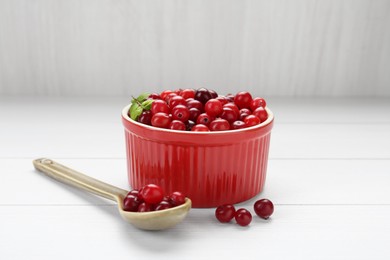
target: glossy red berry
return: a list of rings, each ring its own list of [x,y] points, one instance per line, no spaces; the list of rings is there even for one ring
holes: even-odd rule
[[[264,219],[267,219],[273,214],[274,210],[274,206],[272,202],[270,200],[266,199],[263,199],[256,201],[254,205],[254,210],[256,214],[260,217]]]
[[[250,93],[248,92],[241,92],[237,93],[234,99],[234,103],[241,109],[244,108],[250,108],[251,100],[252,102],[252,97]]]
[[[154,100],[152,104],[151,109],[152,114],[157,114],[155,113],[162,112],[168,114],[170,113],[170,109],[165,101],[161,100]]]
[[[186,100],[181,96],[176,95],[176,96],[171,97],[169,100],[169,106],[171,109],[171,110],[178,105],[182,105],[186,106]]]
[[[176,130],[184,130],[182,131],[186,130],[186,126],[182,121],[176,120],[172,120],[174,121],[171,121],[169,128],[169,129]]]
[[[155,204],[159,203],[163,200],[164,194],[162,188],[154,184],[148,184],[144,186],[143,186],[141,190],[140,189],[140,194],[142,198],[146,203],[151,204]]]
[[[198,124],[202,124],[207,126],[211,123],[210,122],[214,120],[214,117],[211,116],[206,113],[203,113],[199,115],[196,122]]]
[[[241,129],[246,127],[246,125],[243,121],[237,120],[238,121],[234,121],[231,125],[231,129],[235,130],[236,129]]]
[[[223,119],[227,120],[230,124],[231,123],[237,120],[238,118],[237,113],[230,107],[223,107],[223,109],[222,113],[220,117]]]
[[[256,116],[260,119],[260,122],[264,122],[268,117],[267,111],[264,109],[266,108],[264,108],[260,106],[261,107],[256,108],[253,112],[252,114]]]
[[[263,98],[257,97],[255,98],[253,98],[250,105],[250,108],[253,112],[256,108],[261,107],[265,108],[266,106],[266,102]]]
[[[223,105],[227,104],[229,101],[225,96],[219,96],[215,98],[215,99],[219,100],[222,104]]]
[[[163,128],[168,128],[171,122],[171,119],[168,114],[160,112],[159,112],[155,114],[154,114],[151,120],[152,127],[153,126]]]
[[[162,100],[165,100],[166,96],[174,92],[171,90],[166,90],[162,92],[161,91],[160,96]]]
[[[180,96],[182,96],[184,99],[193,98],[195,97],[195,90],[193,89],[185,89],[181,91]]]
[[[203,110],[203,105],[200,101],[193,99],[191,100],[186,100],[186,105],[189,109],[194,108],[195,108],[202,112]]]
[[[148,212],[153,210],[151,205],[145,202],[142,202],[138,207],[137,212]]]
[[[156,205],[154,210],[159,211],[157,210],[162,210],[167,209],[172,207],[170,203],[168,201],[164,201],[164,200],[162,201],[158,204]]]
[[[201,124],[198,124],[194,125],[191,129],[191,131],[198,132],[208,132],[211,130],[205,125]]]
[[[227,107],[232,109],[235,113],[237,117],[240,115],[239,108],[233,103],[228,103],[223,106],[224,108]]]
[[[153,93],[151,94],[150,94],[148,98],[151,99],[156,100],[157,99],[161,99],[161,96],[159,94]]]
[[[203,104],[205,104],[208,100],[212,98],[212,96],[208,90],[204,88],[201,88],[196,91],[195,96],[194,98],[199,101]]]
[[[137,211],[139,206],[142,202],[142,200],[137,196],[129,192],[125,198],[124,197],[123,204],[123,210],[128,211],[135,212]]]
[[[218,97],[217,91],[216,93],[214,90],[209,89],[208,91],[210,94],[212,99],[214,99]]]
[[[176,191],[169,195],[169,201],[173,206],[177,206],[181,205],[185,203],[185,196],[182,192]]]
[[[245,226],[249,225],[252,220],[252,216],[250,212],[247,210],[243,208],[239,209],[238,209],[235,214],[235,219],[238,225],[239,224],[241,226]]]
[[[210,131],[225,131],[230,129],[230,124],[227,120],[220,118],[218,119],[216,119],[210,122],[209,127]]]
[[[195,122],[196,121],[198,117],[201,113],[197,108],[190,108],[189,111],[190,114],[189,119],[190,120]]]
[[[137,121],[143,124],[150,125],[151,125],[152,113],[150,110],[145,110],[145,112],[144,110],[138,118]]]
[[[253,115],[249,115],[245,117],[244,121],[247,127],[256,126],[254,125],[260,124],[261,121],[260,120],[257,116]]]
[[[191,131],[193,126],[195,126],[195,122],[191,120],[188,120],[186,124],[186,129],[187,131]]]
[[[172,118],[175,120],[179,120],[183,122],[185,122],[189,119],[190,115],[190,113],[187,107],[183,105],[178,105],[173,108],[172,109]]]
[[[211,116],[213,117],[217,117],[218,116],[222,113],[222,109],[223,105],[222,104],[219,100],[215,99],[211,99],[207,101],[204,107],[206,113]]]
[[[215,211],[215,215],[219,222],[220,221],[222,223],[226,223],[231,221],[234,217],[236,212],[234,206],[230,204],[226,204],[224,205],[218,206]]]

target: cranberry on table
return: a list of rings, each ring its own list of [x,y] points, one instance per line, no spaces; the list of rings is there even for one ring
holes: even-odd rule
[[[169,128],[173,130],[186,130],[186,126],[182,121],[176,120],[172,120],[170,124]]]
[[[263,199],[256,201],[254,205],[254,210],[256,214],[260,217],[264,219],[267,219],[273,214],[274,210],[274,206],[272,202],[270,200],[266,199]]]
[[[250,224],[252,220],[252,216],[250,212],[247,210],[243,208],[239,209],[238,209],[235,214],[235,219],[238,225],[239,224],[241,226],[246,226]]]
[[[165,113],[159,112],[155,114],[154,114],[151,120],[152,127],[153,126],[163,128],[168,128],[172,120],[171,119],[169,115]]]
[[[231,204],[223,204],[225,205],[218,206],[215,211],[215,215],[219,222],[220,221],[222,223],[226,223],[231,221],[235,216],[236,210],[235,212],[235,207]]]
[[[252,97],[250,93],[243,91],[245,92],[241,92],[237,93],[235,97],[234,98],[234,102],[240,109],[245,108],[250,108],[250,105],[252,101]]]
[[[142,187],[142,189],[140,191],[140,195],[143,200],[147,203],[150,204],[155,204],[159,203],[163,200],[164,196],[164,194],[162,188],[154,184],[149,184]]]

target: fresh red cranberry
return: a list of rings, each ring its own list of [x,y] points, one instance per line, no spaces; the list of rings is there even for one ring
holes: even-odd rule
[[[137,121],[143,124],[150,125],[151,125],[152,113],[150,110],[144,110],[138,118]]]
[[[176,191],[174,192],[172,192],[169,197],[169,201],[173,206],[177,206],[181,205],[185,203],[185,196],[182,192]]]
[[[253,112],[256,108],[261,107],[265,108],[266,106],[266,102],[263,98],[257,97],[255,98],[253,98],[250,105],[250,108]]]
[[[154,184],[148,184],[144,186],[143,186],[141,190],[140,189],[140,194],[142,198],[146,203],[151,204],[156,204],[160,203],[163,199],[164,195],[163,191],[161,187]]]
[[[151,120],[151,122],[152,126],[153,126],[161,128],[168,128],[171,122],[171,119],[168,114],[160,112],[154,114]]]
[[[185,89],[181,91],[180,96],[182,96],[184,99],[193,98],[195,97],[195,90],[193,89]]]
[[[239,114],[242,115],[240,114],[245,114],[249,115],[253,113],[252,112],[251,110],[246,108],[243,108],[239,110]]]
[[[162,210],[166,209],[171,208],[171,204],[167,201],[163,201],[165,200],[162,201],[158,204],[156,205],[154,210],[159,211],[157,210]]]
[[[152,103],[151,110],[152,114],[155,114],[161,112],[168,114],[170,113],[170,109],[165,101],[161,100],[154,100]]]
[[[172,97],[169,100],[169,106],[171,109],[177,106],[178,105],[182,105],[186,106],[186,100],[182,97],[177,95]]]
[[[173,93],[173,91],[171,90],[166,90],[160,93],[160,95],[161,99],[164,100],[165,100],[166,96],[169,94]]]
[[[195,122],[191,120],[188,120],[186,124],[186,129],[187,131],[191,131],[193,126],[195,126]]]
[[[206,103],[204,107],[206,113],[211,116],[214,117],[215,117],[219,116],[222,112],[222,108],[223,108],[222,104],[219,100],[215,99],[209,99]]]
[[[170,99],[176,96],[179,96],[174,92],[171,93],[167,95],[166,95],[165,99],[164,99],[167,104],[169,105]]]
[[[239,109],[234,103],[228,103],[226,104],[222,107],[227,107],[232,109],[236,114],[237,119],[240,114]]]
[[[138,210],[136,211],[141,212],[148,212],[153,210],[151,205],[145,202],[143,202],[138,206]]]
[[[224,119],[220,118],[218,119],[216,119],[210,122],[209,127],[210,130],[213,131],[225,131],[230,129],[230,125],[228,121]]]
[[[189,120],[196,121],[198,117],[201,113],[200,110],[199,110],[196,108],[191,108],[189,109],[190,117],[189,115]]]
[[[250,127],[255,125],[260,124],[260,120],[257,116],[253,115],[249,115],[245,117],[244,121],[247,127]]]
[[[208,92],[210,93],[212,99],[216,99],[218,96],[217,92],[213,91],[215,90],[210,90],[209,88]]]
[[[234,217],[236,212],[235,209],[235,207],[231,204],[227,204],[219,206],[218,206],[215,211],[215,215],[219,222],[220,221],[222,223],[226,223],[231,221]]]
[[[172,118],[175,120],[179,120],[183,122],[185,122],[189,119],[190,115],[190,113],[187,107],[183,105],[178,105],[173,108],[172,109]]]
[[[161,99],[161,96],[159,94],[153,93],[151,94],[150,94],[148,98],[151,99],[156,100],[157,99]]]
[[[234,98],[235,96],[234,95],[229,93],[229,94],[226,95],[226,97],[229,101],[230,102],[234,102]]]
[[[214,120],[214,117],[212,117],[206,113],[203,113],[199,115],[196,122],[198,124],[202,124],[208,126],[210,122]]]
[[[181,95],[181,92],[184,91],[180,88],[173,91],[173,92],[177,94],[177,95]]]
[[[250,108],[251,100],[252,102],[252,97],[250,93],[248,92],[241,92],[237,93],[234,99],[234,103],[241,109],[244,108]]]
[[[251,115],[246,113],[241,113],[238,119],[241,121],[245,121],[245,118],[249,115]]]
[[[246,127],[246,125],[243,121],[237,120],[238,121],[234,121],[231,125],[231,129],[235,130],[236,129],[241,129]]]
[[[230,124],[231,123],[237,120],[237,114],[232,108],[228,107],[223,107],[223,109],[222,113],[220,117],[223,119],[227,120]]]
[[[238,225],[239,224],[241,226],[245,226],[249,225],[252,220],[252,216],[250,212],[247,210],[243,208],[239,209],[238,209],[235,214],[235,219]]]
[[[264,122],[268,117],[267,111],[264,109],[266,108],[264,108],[260,106],[261,107],[256,108],[253,112],[252,114],[256,116],[260,119],[260,122]]]
[[[254,210],[256,214],[260,217],[264,219],[267,219],[273,214],[274,210],[274,206],[272,202],[270,200],[266,199],[263,199],[256,201],[254,205]]]
[[[205,125],[201,124],[197,124],[193,126],[191,130],[191,131],[198,132],[208,132],[211,130]]]
[[[193,99],[191,100],[186,100],[187,105],[186,103],[186,105],[189,109],[194,108],[195,108],[202,112],[203,110],[203,105],[200,101]]]
[[[196,92],[194,98],[199,101],[203,104],[205,104],[208,100],[212,98],[212,96],[208,90],[204,88],[199,88]]]
[[[128,195],[133,195],[138,197],[139,195],[139,190],[135,189],[134,189],[130,191],[129,190]],[[141,201],[141,198],[140,199]]]
[[[186,126],[182,121],[176,120],[172,120],[170,124],[169,128],[173,130],[184,130],[182,131],[186,130]]]
[[[219,96],[215,98],[215,99],[219,100],[222,104],[223,105],[227,104],[229,101],[225,96]]]
[[[139,206],[142,202],[142,200],[137,196],[133,194],[128,193],[126,197],[124,198],[123,203],[123,210],[126,211],[136,212],[137,211]]]

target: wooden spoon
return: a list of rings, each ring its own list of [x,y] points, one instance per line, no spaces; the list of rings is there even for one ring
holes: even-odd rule
[[[129,191],[127,191],[103,182],[73,170],[52,160],[44,158],[39,159],[33,160],[33,164],[36,169],[59,181],[82,189],[103,197],[117,202],[119,212],[123,219],[132,224],[138,228],[148,230],[163,230],[174,226],[180,222],[185,218],[191,207],[191,200],[187,197],[185,203],[179,206],[159,211],[143,212],[142,213],[125,211],[123,209],[123,200]]]

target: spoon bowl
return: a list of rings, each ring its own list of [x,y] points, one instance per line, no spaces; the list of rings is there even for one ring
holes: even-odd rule
[[[131,212],[123,210],[123,201],[128,192],[128,191],[119,188],[103,182],[83,174],[58,163],[50,159],[44,158],[33,160],[33,164],[36,169],[50,177],[59,181],[95,194],[117,202],[119,212],[123,219],[132,224],[138,228],[146,230],[163,230],[174,226],[182,221],[187,215],[191,207],[192,203],[190,199],[186,198],[185,203],[175,207],[163,210],[138,213],[140,212]]]

